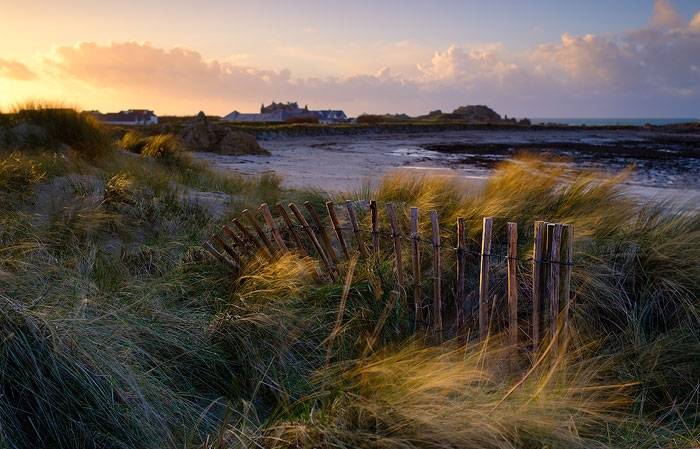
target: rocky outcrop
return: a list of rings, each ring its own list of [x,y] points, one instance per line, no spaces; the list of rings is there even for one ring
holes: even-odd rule
[[[507,122],[501,116],[489,107],[481,105],[476,105],[472,106],[463,106],[459,107],[453,111],[452,115],[469,123],[490,124],[502,123]]]
[[[191,151],[206,152],[212,152],[220,154],[231,155],[270,154],[268,151],[261,147],[255,138],[249,134],[233,130],[225,126],[211,122],[202,111],[193,120],[189,122],[179,134],[179,137]]]
[[[246,133],[229,130],[220,141],[218,145],[218,153],[225,155],[239,155],[262,154],[269,154],[269,152],[261,147],[255,138],[251,135]]]

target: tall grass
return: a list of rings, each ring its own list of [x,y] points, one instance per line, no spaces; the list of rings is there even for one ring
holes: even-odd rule
[[[3,128],[3,135],[0,141],[10,146],[17,146],[23,148],[44,148],[56,150],[60,150],[66,147],[72,149],[82,156],[93,160],[104,156],[109,150],[111,143],[109,134],[104,126],[92,115],[59,105],[35,103],[28,103],[17,108],[17,110],[8,114],[9,120]]]
[[[255,258],[237,276],[207,256],[200,244],[244,208],[255,209],[262,202],[310,200],[319,210],[328,197],[321,192],[283,191],[277,177],[247,178],[216,173],[174,151],[172,160],[158,152],[169,138],[165,136],[152,158],[127,153],[125,141],[113,142],[95,158],[50,147],[45,139],[34,146],[4,140],[0,150],[0,419],[0,447],[140,447],[673,447],[698,445],[699,326],[698,319],[700,224],[696,208],[636,203],[622,194],[620,179],[568,171],[549,161],[528,158],[507,164],[481,189],[473,189],[452,178],[389,176],[370,188],[378,200],[438,210],[447,242],[457,217],[467,217],[472,243],[478,242],[480,218],[486,215],[522,223],[521,250],[532,247],[530,223],[536,219],[573,223],[576,227],[574,279],[568,351],[531,371],[526,361],[538,357],[523,351],[521,363],[506,363],[512,352],[497,335],[484,344],[451,341],[436,347],[412,336],[411,310],[397,299],[393,260],[352,261],[345,267],[346,277],[335,282],[317,282],[318,261],[289,254],[273,262]],[[64,145],[84,125],[57,121],[77,130],[62,130]],[[406,209],[400,208],[403,229],[408,229]],[[19,115],[10,115],[10,130]]]

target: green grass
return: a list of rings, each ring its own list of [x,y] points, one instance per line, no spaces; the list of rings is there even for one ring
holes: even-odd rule
[[[576,230],[572,315],[566,333],[568,349],[553,361],[506,345],[498,332],[482,344],[453,339],[439,346],[412,335],[411,307],[397,300],[393,261],[388,255],[376,262],[348,261],[336,282],[317,282],[318,261],[289,254],[273,263],[255,259],[235,275],[208,255],[200,245],[244,209],[256,210],[259,204],[310,200],[318,212],[331,197],[319,191],[283,191],[276,176],[251,178],[221,174],[191,160],[172,136],[126,137],[98,147],[80,114],[68,111],[25,110],[1,116],[2,140],[0,159],[0,447],[131,448],[196,447],[487,447],[696,447],[700,445],[699,386],[700,217],[697,205],[639,204],[621,195],[621,179],[565,170],[545,160],[526,158],[503,165],[482,190],[448,178],[397,176],[361,186],[346,197],[396,203],[402,229],[408,230],[408,206],[439,211],[444,241],[452,245],[456,217],[467,218],[469,245],[479,244],[481,217],[493,216],[499,225],[510,219],[521,224],[521,254],[531,250],[533,220],[573,223]],[[32,118],[38,141],[17,141],[17,125]],[[429,235],[429,222],[421,220],[421,235]],[[504,239],[499,227],[494,241]],[[453,263],[446,251],[445,265]]]

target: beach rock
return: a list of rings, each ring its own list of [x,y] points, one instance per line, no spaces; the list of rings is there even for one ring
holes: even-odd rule
[[[187,146],[187,147],[193,151],[210,151],[213,146],[217,144],[220,138],[217,138],[215,125],[211,124],[204,113],[200,111],[196,117],[186,125],[180,137]]]
[[[230,130],[224,135],[224,136],[219,143],[218,148],[215,152],[224,155],[269,155],[270,153],[259,145],[256,139],[251,135],[246,133]]]
[[[265,154],[270,154],[266,150],[261,147],[253,136],[242,132],[234,131],[225,126],[211,122],[202,111],[196,117],[187,124],[178,136],[191,151],[206,152],[211,152],[228,155]]]

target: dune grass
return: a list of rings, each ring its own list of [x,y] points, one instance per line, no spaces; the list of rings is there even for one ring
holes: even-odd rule
[[[453,340],[434,346],[413,335],[410,307],[397,300],[393,260],[347,261],[344,278],[334,282],[317,282],[317,260],[288,255],[272,263],[256,259],[236,275],[211,259],[200,244],[243,209],[268,203],[310,200],[319,211],[329,198],[323,192],[282,190],[278,177],[245,178],[217,173],[193,161],[165,135],[150,157],[115,139],[96,153],[72,139],[85,130],[79,114],[58,111],[3,114],[0,170],[0,447],[134,448],[193,447],[221,448],[258,447],[696,447],[700,444],[699,373],[700,218],[697,205],[640,204],[622,195],[621,178],[572,171],[546,160],[525,158],[505,164],[482,190],[471,189],[457,179],[403,176],[387,177],[358,191],[398,205],[402,229],[408,229],[408,206],[438,210],[446,241],[453,237],[456,217],[468,218],[470,242],[477,244],[482,216],[521,223],[523,253],[530,247],[534,219],[570,223],[576,226],[574,289],[567,349],[556,361],[507,346],[498,333],[482,343]],[[19,122],[42,140],[31,143],[17,141]],[[77,128],[53,132],[43,119]]]

